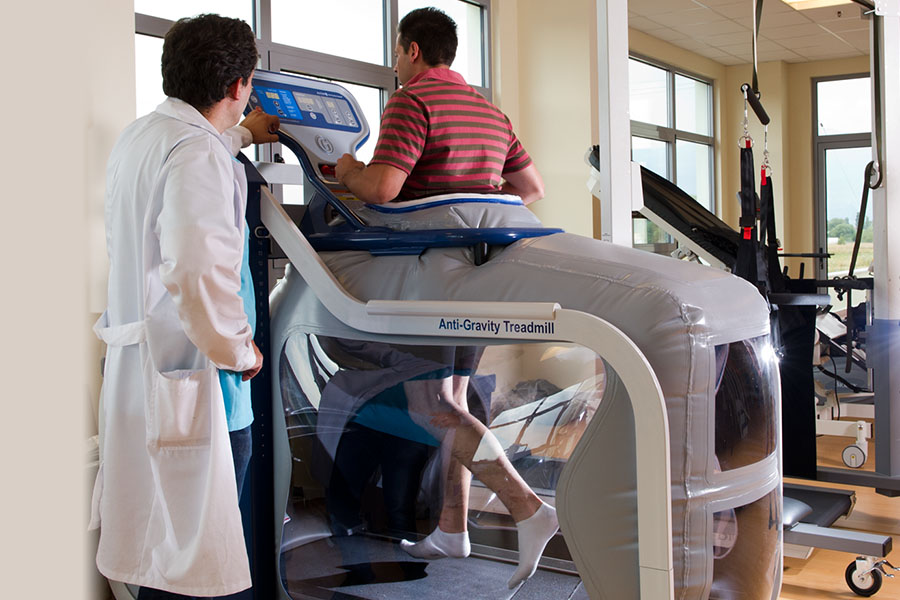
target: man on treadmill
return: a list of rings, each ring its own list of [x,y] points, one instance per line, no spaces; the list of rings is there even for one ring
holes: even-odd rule
[[[455,21],[436,8],[422,8],[408,13],[398,25],[394,70],[402,87],[392,95],[382,116],[381,129],[373,158],[367,166],[346,153],[337,161],[335,174],[340,183],[361,200],[374,204],[452,193],[499,193],[519,196],[525,204],[541,199],[544,193],[542,179],[534,163],[517,138],[508,117],[465,82],[463,76],[450,69],[458,44]],[[492,479],[503,494],[523,498],[521,507],[506,507],[518,514],[520,565],[508,584],[511,589],[532,575],[546,543],[557,529],[555,510],[542,503],[513,469],[488,429],[469,465],[483,481]],[[449,448],[463,437],[463,428],[446,427],[455,433],[441,439],[445,457],[443,505],[437,529],[420,542],[401,541],[402,548],[414,557],[430,559],[469,556],[470,546],[467,528],[468,499],[471,474]],[[431,424],[459,417],[447,413],[424,414],[413,406],[432,406],[436,396],[453,405],[469,419],[465,393],[481,353],[475,350],[469,364],[461,369],[456,358],[467,354],[466,348],[449,349],[453,358],[444,361],[452,375],[404,383],[413,420],[431,419]],[[485,466],[504,474],[490,478]]]
[[[346,153],[336,163],[336,176],[358,199],[375,204],[455,192],[516,194],[527,204],[542,198],[544,193],[542,178],[530,157],[515,135],[509,119],[495,106],[467,84],[460,74],[450,69],[457,47],[456,25],[452,19],[436,8],[424,8],[409,12],[398,25],[394,70],[402,87],[392,95],[382,116],[380,134],[373,158],[367,166]]]

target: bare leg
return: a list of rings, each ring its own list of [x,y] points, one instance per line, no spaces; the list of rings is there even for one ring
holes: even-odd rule
[[[439,521],[439,528],[448,533],[459,533],[467,531],[468,502],[471,482],[471,474],[452,454],[453,436],[447,436],[442,443],[442,452],[444,475],[444,489],[442,509]],[[452,393],[451,400],[454,406],[462,412],[469,413],[466,395],[469,377],[465,376],[453,375],[452,380]]]
[[[450,457],[459,462],[498,496],[516,522],[530,517],[541,505],[541,501],[512,466],[493,434],[479,421],[467,412],[460,410],[452,400],[452,378],[408,381],[404,383],[411,418],[435,437],[450,446]],[[450,468],[448,463],[448,477]]]
[[[405,383],[408,403],[411,418],[445,443],[450,445],[450,454],[497,495],[517,524],[519,532],[519,567],[509,582],[510,588],[514,587],[532,575],[545,546],[558,529],[555,510],[541,501],[512,466],[499,443],[490,431],[466,411],[462,411],[453,400],[453,386],[449,377],[445,379],[409,381]],[[458,518],[459,506],[450,509],[455,512],[454,518]],[[449,478],[451,461],[447,461]]]
[[[422,541],[414,543],[406,540],[401,540],[401,546],[407,553],[418,558],[433,559],[448,557],[463,558],[470,554],[470,545],[467,529],[468,498],[470,487],[471,475],[453,455],[452,450],[454,437],[453,432],[443,432],[441,443],[441,472],[443,495],[438,527]],[[468,412],[465,396],[468,377],[454,377],[438,380],[417,380],[406,384],[408,394],[424,395],[428,397],[442,397],[462,411]],[[422,421],[426,415],[421,415],[417,420]],[[412,409],[413,414],[417,411]]]
[[[401,540],[401,547],[411,555],[419,558],[434,559],[446,557],[464,558],[469,555],[470,545],[467,528],[468,501],[472,474],[451,454],[455,436],[450,432],[441,441],[441,468],[443,487],[443,496],[440,516],[437,529],[420,542],[413,543],[406,540]],[[469,376],[452,375],[450,400],[458,410],[468,413],[468,408],[466,396]],[[446,389],[446,382],[442,380],[440,384],[428,384],[420,386],[424,394],[439,394]]]

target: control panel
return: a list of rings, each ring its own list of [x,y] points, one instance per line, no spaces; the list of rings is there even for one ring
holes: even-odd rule
[[[318,178],[330,183],[334,181],[334,166],[338,158],[345,153],[353,154],[369,138],[369,127],[355,98],[345,88],[332,82],[317,80],[291,74],[257,70],[252,81],[253,87],[248,104],[248,110],[258,107],[270,114],[278,116],[282,133],[298,144],[307,154]]]

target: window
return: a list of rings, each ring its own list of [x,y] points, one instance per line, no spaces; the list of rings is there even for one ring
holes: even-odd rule
[[[442,10],[452,18],[457,24],[458,47],[456,57],[453,63],[452,68],[461,74],[470,85],[477,87],[486,87],[484,63],[485,64],[484,52],[486,47],[484,40],[483,10],[480,5],[460,0],[398,0],[398,14],[400,19],[414,9],[432,6]]]
[[[489,38],[490,0],[336,0],[315,3],[290,0],[135,0],[136,28],[137,115],[141,116],[153,110],[163,99],[159,62],[164,34],[177,18],[209,12],[242,19],[252,25],[257,34],[261,69],[296,73],[337,82],[346,87],[358,100],[371,130],[370,138],[356,154],[360,160],[367,161],[371,158],[378,135],[380,116],[384,104],[397,85],[391,58],[396,40],[396,23],[411,10],[426,6],[437,6],[457,22],[459,45],[453,67],[486,97],[491,98]],[[285,191],[283,202],[298,202],[302,200],[302,190]],[[275,153],[284,153],[278,144],[263,149],[262,160],[271,160]],[[287,162],[295,162],[288,151],[284,157]]]
[[[649,124],[667,127],[669,122],[668,107],[668,75],[665,70],[631,58],[629,62],[630,110],[632,120]]]
[[[140,117],[151,112],[166,98],[162,90],[161,59],[163,39],[147,35],[135,34],[136,92],[136,115]]]
[[[817,132],[818,136],[830,136],[844,134],[871,133],[871,84],[869,76],[862,76],[848,79],[820,80],[816,81]]]
[[[326,2],[298,2],[294,0],[271,0],[272,42],[374,64],[391,66],[389,61],[390,53],[386,52],[384,35],[385,5],[369,0],[330,0]]]
[[[714,185],[714,155],[712,83],[699,77],[645,59],[631,57],[629,65],[630,106],[632,141],[632,160],[672,181],[710,211],[715,212]],[[634,245],[667,254],[674,249],[673,240],[644,218],[635,218],[633,226]]]
[[[857,230],[861,195],[865,181],[865,166],[872,160],[871,141],[871,81],[865,74],[813,80],[813,88],[815,128],[814,140],[816,153],[816,178],[817,248],[832,255],[817,264],[817,274],[820,279],[847,276]],[[872,205],[870,199],[864,220],[861,244],[856,266],[856,276],[864,276],[873,258],[872,227]],[[835,292],[830,289],[834,304],[838,304]]]
[[[675,74],[675,129],[685,132],[689,132],[705,136],[712,136],[711,93],[711,87],[709,83],[690,78],[679,74]]]

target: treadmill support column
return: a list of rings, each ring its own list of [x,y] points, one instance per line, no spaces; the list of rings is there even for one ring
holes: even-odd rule
[[[631,189],[632,185],[630,151],[629,89],[628,82],[628,26],[627,3],[616,0],[597,0],[597,22],[598,108],[600,173],[599,180],[601,215],[601,240],[632,247]]]
[[[900,97],[900,0],[877,0],[875,26],[881,30],[873,38],[873,43],[880,46],[881,65],[872,60],[873,81],[878,69],[882,83],[880,91],[876,86],[875,93],[880,95],[880,105],[884,110],[880,120],[873,110],[873,133],[880,126],[882,143],[880,168],[884,178],[881,187],[873,191],[874,257],[874,323],[868,339],[869,356],[874,368],[876,464],[875,469],[878,474],[895,478],[900,477],[900,368],[900,305],[900,224],[900,111],[890,109]],[[892,496],[900,495],[898,490],[875,489],[880,493]],[[873,134],[873,148],[875,141],[879,136]],[[870,55],[876,57],[874,50]]]

